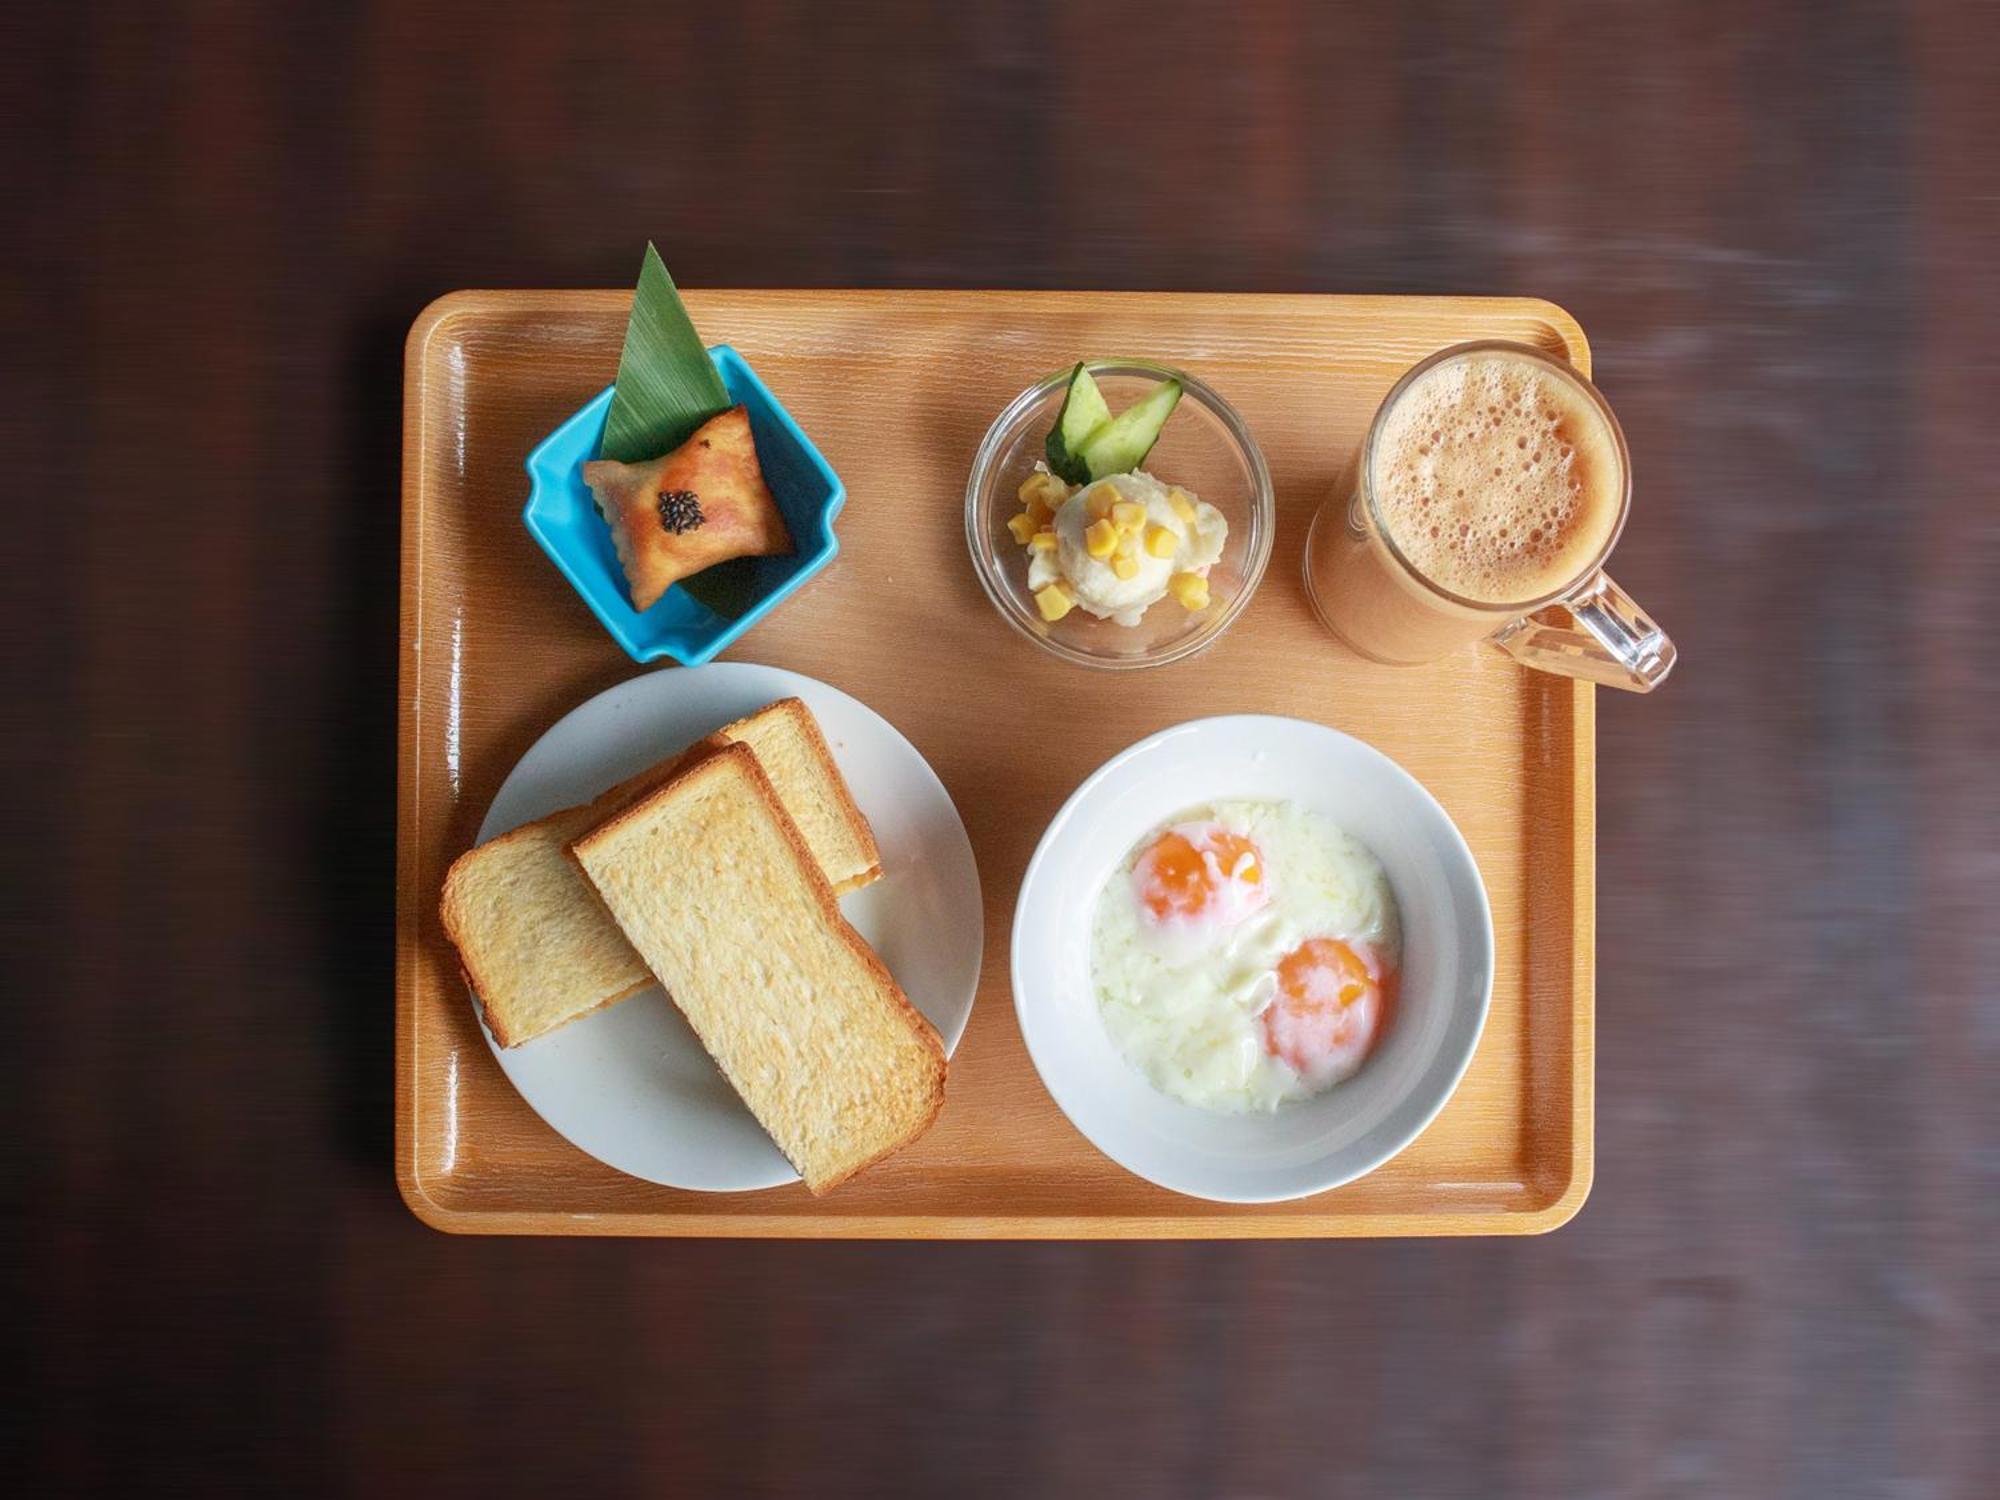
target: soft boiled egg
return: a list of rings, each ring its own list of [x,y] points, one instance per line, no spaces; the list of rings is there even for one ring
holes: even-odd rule
[[[1126,1058],[1160,1090],[1200,1107],[1229,1112],[1269,1108],[1321,1092],[1359,1070],[1387,1024],[1394,996],[1401,937],[1394,898],[1381,865],[1368,850],[1324,816],[1285,802],[1239,802],[1191,811],[1139,841],[1104,886],[1093,918],[1092,975],[1107,1030]]]
[[[1251,839],[1212,820],[1183,822],[1162,832],[1140,851],[1129,872],[1132,894],[1144,916],[1149,934],[1156,946],[1190,952],[1211,948],[1221,931],[1235,926],[1263,906],[1268,899],[1260,852]]]
[[[1334,1083],[1358,1070],[1378,1034],[1394,975],[1385,970],[1373,944],[1312,936],[1284,956],[1276,966],[1277,992],[1258,1018],[1267,1052],[1289,1065],[1310,1087]]]

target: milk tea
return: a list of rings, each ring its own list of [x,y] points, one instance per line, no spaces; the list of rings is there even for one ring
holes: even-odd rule
[[[1392,663],[1420,663],[1499,628],[1513,608],[1560,593],[1589,572],[1608,547],[1621,520],[1627,485],[1621,449],[1612,427],[1589,392],[1554,366],[1524,354],[1483,348],[1442,361],[1413,378],[1378,415],[1343,493],[1351,504],[1326,508],[1315,527],[1308,560],[1309,591],[1330,628],[1363,654]]]

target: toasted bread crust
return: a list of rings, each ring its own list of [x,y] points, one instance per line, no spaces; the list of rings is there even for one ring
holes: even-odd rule
[[[607,816],[626,807],[702,759],[729,744],[719,730],[704,736],[681,751],[615,784],[586,805],[591,811]]]
[[[737,776],[746,779],[794,853],[797,864],[828,926],[871,974],[903,1018],[913,1025],[913,1033],[932,1061],[920,1115],[908,1131],[836,1176],[805,1184],[814,1196],[822,1195],[920,1138],[934,1123],[943,1105],[948,1060],[935,1028],[910,1002],[882,960],[843,916],[836,895],[755,754],[746,744],[731,744],[688,767],[593,830],[571,841],[566,849],[582,868],[581,855],[614,835],[625,823],[646,818],[656,803],[682,795],[704,778]],[[805,1177],[801,1163],[791,1163]],[[672,986],[661,985],[672,997]]]

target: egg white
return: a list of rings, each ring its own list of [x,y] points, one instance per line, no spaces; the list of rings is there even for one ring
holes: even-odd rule
[[[1309,937],[1322,936],[1372,944],[1389,968],[1400,962],[1400,926],[1393,893],[1381,864],[1369,850],[1325,816],[1290,803],[1240,800],[1183,811],[1141,839],[1109,877],[1097,899],[1092,934],[1092,974],[1104,1024],[1121,1052],[1156,1088],[1187,1103],[1226,1114],[1270,1109],[1324,1090],[1339,1078],[1311,1083],[1266,1051],[1257,1018],[1277,995],[1276,963]],[[1151,920],[1133,889],[1132,868],[1163,831],[1180,823],[1211,821],[1249,838],[1262,852],[1267,901],[1235,925],[1166,929]]]

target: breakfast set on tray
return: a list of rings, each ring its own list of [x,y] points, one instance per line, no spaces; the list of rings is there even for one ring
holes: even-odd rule
[[[1573,1215],[1590,1183],[1595,682],[1648,691],[1673,667],[1673,645],[1602,571],[1630,505],[1630,458],[1573,319],[1526,299],[830,292],[680,294],[650,245],[634,295],[459,293],[433,304],[411,332],[406,393],[398,955],[398,1177],[427,1222],[470,1232],[1116,1237],[1536,1232]],[[616,672],[604,633],[632,659],[678,669]],[[711,659],[743,640],[770,665]],[[1258,591],[1275,553],[1290,587]]]

